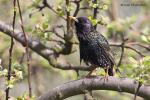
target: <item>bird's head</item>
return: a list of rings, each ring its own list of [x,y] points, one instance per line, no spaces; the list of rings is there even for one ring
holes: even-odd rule
[[[79,31],[87,31],[91,30],[92,26],[93,27],[91,22],[90,21],[87,17],[76,17],[78,18],[70,16],[70,19],[75,21],[76,30]]]

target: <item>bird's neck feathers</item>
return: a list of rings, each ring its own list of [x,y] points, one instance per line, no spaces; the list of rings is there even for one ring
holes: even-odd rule
[[[76,28],[77,33],[76,31],[79,41],[80,40],[83,39],[81,40],[86,40],[86,39],[90,40],[91,36],[92,35],[96,34],[96,31],[93,26],[91,27],[90,27],[84,26],[86,27]]]

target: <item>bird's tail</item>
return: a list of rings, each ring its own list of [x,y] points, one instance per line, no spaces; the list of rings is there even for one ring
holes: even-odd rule
[[[114,72],[113,67],[112,67],[108,69],[108,75],[110,76],[114,76]],[[107,72],[107,70],[104,71]]]
[[[108,71],[108,75],[110,76],[114,76],[114,72],[113,68],[109,68]]]

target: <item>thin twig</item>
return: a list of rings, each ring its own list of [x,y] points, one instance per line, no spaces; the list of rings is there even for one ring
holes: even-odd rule
[[[116,71],[120,72],[119,68],[122,62],[123,57],[124,53],[124,50],[125,46],[124,48],[125,42],[128,40],[125,40],[124,35],[124,34],[121,35],[122,39],[121,50],[121,54],[120,59],[117,65],[117,70]]]
[[[25,53],[23,53],[19,61],[20,66],[22,63],[23,63],[25,55]]]
[[[25,44],[26,42],[25,47],[27,57],[27,61],[28,71],[28,78],[29,92],[29,97],[32,97],[32,93],[31,84],[31,67],[30,62],[29,49],[27,37],[27,34],[26,34],[24,29],[22,15],[20,5],[19,0],[17,0],[18,7],[19,11],[19,14],[21,22],[21,26],[25,40]]]
[[[73,1],[76,5],[76,8],[74,13],[73,15],[75,18],[80,10],[80,3],[82,0],[77,1],[78,0],[74,0],[76,1]]]
[[[122,45],[121,48],[121,54],[120,59],[117,65],[117,69],[118,69],[122,62],[123,57],[124,53],[124,42],[120,45]]]
[[[141,52],[130,46],[126,46],[125,44],[125,48],[128,48],[134,51],[142,57],[144,57],[146,56],[141,53]]]
[[[12,56],[13,46],[14,44],[13,37],[11,37],[11,43],[9,51],[9,63],[8,74],[7,79],[8,85],[11,77],[11,72],[12,68],[11,70],[12,62]],[[13,35],[14,33],[15,26],[16,12],[16,0],[14,0],[13,3],[14,12],[13,19],[13,26],[12,24],[13,30]],[[6,100],[10,99],[9,98],[9,89],[11,88],[7,87],[6,92]]]
[[[96,6],[93,11],[93,19],[97,19],[98,7],[99,6]],[[93,0],[93,3],[96,4],[97,4],[97,0]],[[96,29],[97,25],[97,24],[93,27]]]
[[[64,40],[64,37],[59,34],[56,30],[58,29],[56,28],[62,28],[62,29],[65,35],[65,27],[63,25],[59,25],[53,28],[53,33],[54,31],[55,35]]]
[[[92,8],[89,7],[80,7],[80,10],[88,10]]]
[[[48,38],[48,41],[55,42],[62,44],[64,44],[64,42],[63,41],[50,38],[49,40]]]
[[[59,15],[57,11],[52,8],[47,2],[47,0],[43,0],[43,7],[42,5],[43,8],[42,9],[46,7],[47,7],[51,10],[57,15]],[[62,16],[59,16],[63,19],[65,20],[67,19]]]
[[[43,33],[50,32],[54,33],[56,36],[63,40],[64,40],[64,37],[59,34],[56,30],[56,27],[51,30],[46,30],[42,31]]]
[[[47,3],[47,0],[43,0],[42,4],[43,2],[43,5],[42,6],[38,5],[37,4],[36,9],[38,9],[38,11],[36,11],[30,14],[29,16],[31,17],[33,13],[35,13],[41,11],[45,8],[47,7],[48,8],[52,11],[57,15],[58,15],[60,14]],[[66,18],[62,16],[58,16],[61,18],[65,20],[66,20]]]
[[[68,9],[70,5],[70,4],[69,0],[66,0],[66,9],[67,17],[66,21],[67,27],[67,34],[70,34],[69,29],[70,31],[70,20],[69,15],[70,17],[70,11]]]
[[[139,51],[132,47],[127,45],[124,45],[124,48],[126,48],[130,49],[134,51],[142,57],[146,56],[144,55]],[[110,46],[121,47],[123,46],[120,44],[110,44]]]
[[[138,86],[135,92],[134,99],[135,100],[136,100],[136,98],[142,85],[142,83],[140,82],[138,82]]]
[[[130,45],[136,45],[140,47],[144,48],[149,51],[150,51],[150,47],[147,46],[143,44],[136,42],[127,43]]]

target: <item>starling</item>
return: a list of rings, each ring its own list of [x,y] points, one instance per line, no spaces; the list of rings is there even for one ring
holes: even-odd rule
[[[85,63],[90,63],[93,67],[94,65],[94,70],[97,67],[102,67],[109,76],[113,76],[113,67],[115,63],[113,57],[112,57],[108,41],[106,39],[103,35],[97,32],[94,27],[90,21],[87,17],[77,17],[79,18],[73,17],[69,17],[75,21],[76,33],[79,41],[80,55],[80,63],[83,59]]]

